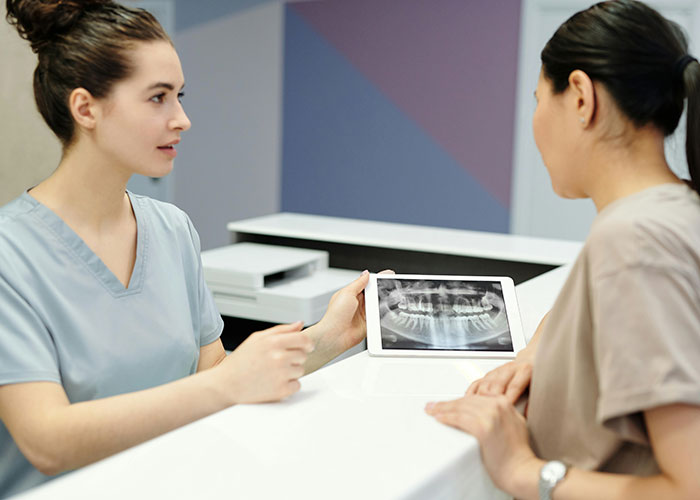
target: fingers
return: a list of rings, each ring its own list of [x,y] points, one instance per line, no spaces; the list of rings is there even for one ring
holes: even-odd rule
[[[425,409],[428,414],[435,415],[437,414],[455,411],[461,406],[465,399],[464,397],[455,400],[438,402],[431,402],[426,405]]]
[[[297,380],[290,380],[287,385],[287,391],[288,391],[287,395],[290,395],[295,393],[299,391],[301,387],[301,383]]]
[[[527,366],[516,372],[509,385],[505,393],[506,398],[512,403],[514,404],[523,393],[530,383],[532,375],[532,368]]]
[[[428,403],[425,408],[426,413],[432,416],[441,423],[455,427],[471,434],[475,434],[474,422],[476,421],[474,412],[472,406],[477,398],[466,396],[455,400],[433,403]]]
[[[283,349],[298,349],[307,353],[311,353],[314,349],[314,344],[310,337],[301,331],[303,324],[301,320],[290,324],[281,324],[255,333],[259,338],[268,337],[268,341],[275,347]]]
[[[292,366],[303,366],[307,359],[307,353],[303,351],[299,350],[290,350],[286,355],[286,361]]]
[[[441,413],[434,415],[435,419],[442,423],[462,430],[475,436],[476,432],[473,425],[475,420],[471,416],[463,413],[455,412],[449,412],[445,413]]]
[[[313,352],[315,345],[309,336],[302,332],[292,332],[290,333],[279,333],[270,339],[274,346],[280,349],[289,350],[298,350],[307,354]]]
[[[288,378],[288,381],[292,381],[296,380],[300,378],[304,375],[304,371],[303,366],[299,365],[292,365],[288,370],[287,374]]]
[[[295,321],[297,322],[286,324],[280,324],[261,331],[258,333],[273,334],[285,333],[294,332],[299,332],[303,326],[303,321]]]
[[[290,380],[283,383],[276,392],[271,393],[265,397],[261,398],[258,400],[248,401],[251,403],[270,403],[280,401],[286,398],[299,391],[301,387],[301,383],[297,380]]]
[[[368,270],[364,270],[359,277],[349,284],[344,287],[344,290],[348,291],[354,295],[358,295],[364,290],[368,283],[370,274]],[[383,270],[378,274],[395,274],[393,270]]]
[[[512,409],[512,404],[503,396],[488,396],[472,395],[449,401],[428,403],[425,408],[426,412],[441,422],[463,430],[473,435],[480,440],[483,436],[484,432],[488,432],[500,420],[499,416]]]
[[[497,395],[506,394],[513,382],[515,376],[519,375],[518,384],[529,383],[529,375],[522,373],[523,367],[510,362],[488,373],[482,378],[475,381],[469,386],[465,394],[470,395]]]
[[[505,366],[499,370],[491,373],[489,377],[483,380],[479,387],[477,394],[488,395],[497,395],[504,394],[508,385],[513,377],[514,371]]]

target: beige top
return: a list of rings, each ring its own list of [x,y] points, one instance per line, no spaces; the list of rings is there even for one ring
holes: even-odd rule
[[[600,212],[594,221],[590,234],[544,326],[536,355],[530,393],[528,420],[534,451],[545,460],[558,459],[582,469],[648,475],[657,472],[658,468],[650,446],[642,412],[650,408],[681,402],[700,405],[700,196],[683,184],[666,184],[651,188],[616,201]]]

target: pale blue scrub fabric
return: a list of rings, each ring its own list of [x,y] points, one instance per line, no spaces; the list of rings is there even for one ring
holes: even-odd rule
[[[200,347],[219,339],[223,323],[203,279],[199,238],[186,214],[172,205],[129,193],[138,226],[137,256],[128,288],[124,286],[78,236],[53,212],[25,193],[0,209],[0,385],[33,381],[50,381],[62,384],[71,402],[90,400],[154,387],[196,373]],[[4,425],[0,421],[0,498],[49,480],[23,457]]]

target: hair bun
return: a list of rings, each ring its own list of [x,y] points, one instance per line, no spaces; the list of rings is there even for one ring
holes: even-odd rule
[[[15,25],[21,37],[29,41],[34,52],[38,52],[47,44],[60,35],[67,32],[81,17],[84,10],[100,5],[111,4],[113,0],[6,0],[7,10],[6,18],[10,24]]]

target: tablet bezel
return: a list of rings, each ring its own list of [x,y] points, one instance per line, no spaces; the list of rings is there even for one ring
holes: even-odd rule
[[[370,355],[377,356],[405,357],[488,358],[513,359],[526,344],[513,280],[509,277],[499,276],[468,276],[444,275],[392,274],[380,275],[371,273],[368,285],[365,290],[365,302],[367,329],[367,348]],[[501,285],[505,306],[505,310],[511,336],[513,351],[455,350],[423,349],[386,349],[382,347],[377,280],[382,279],[408,279],[438,281],[497,282]]]

